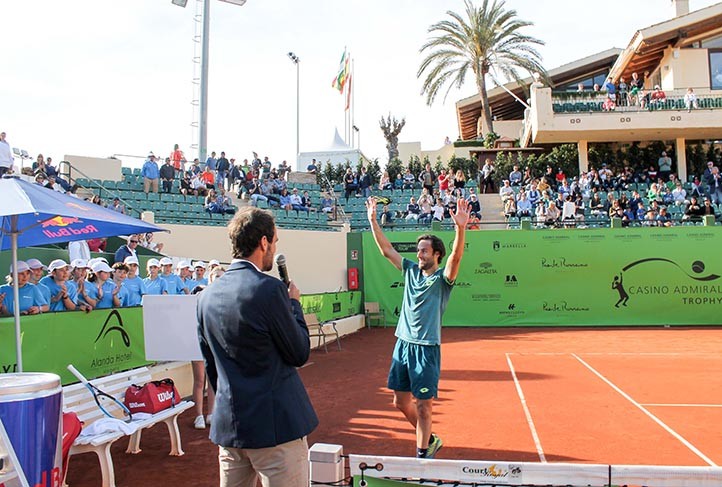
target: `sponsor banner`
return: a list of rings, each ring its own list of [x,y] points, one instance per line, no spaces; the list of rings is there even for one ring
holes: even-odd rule
[[[614,326],[675,324],[692,325],[719,324],[722,301],[722,255],[712,250],[722,247],[722,227],[683,226],[670,228],[641,228],[520,231],[471,231],[466,233],[466,248],[460,271],[443,320],[445,326],[520,326],[551,325],[555,326],[592,325]],[[403,275],[381,256],[370,232],[363,235],[364,289],[366,301],[378,301],[388,315],[398,318],[404,286]],[[388,231],[387,236],[402,256],[416,261],[416,233]],[[454,232],[437,232],[450,253]]]
[[[361,313],[362,312],[361,301],[361,293],[358,291],[350,292],[328,293],[319,294],[302,295],[300,300],[304,314],[315,313],[320,322],[335,320]]]
[[[143,328],[142,307],[117,309],[95,310],[89,313],[72,311],[21,317],[23,367],[25,372],[50,372],[60,375],[63,384],[78,382],[66,368],[71,362],[85,377],[92,378],[149,364],[145,358]],[[10,317],[0,319],[0,373],[16,372],[14,319]]]

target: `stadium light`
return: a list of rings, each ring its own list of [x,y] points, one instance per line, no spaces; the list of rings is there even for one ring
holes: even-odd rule
[[[187,4],[187,0],[171,0],[172,2],[172,4],[185,8]]]

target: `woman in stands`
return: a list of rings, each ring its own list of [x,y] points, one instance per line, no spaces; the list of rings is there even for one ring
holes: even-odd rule
[[[147,265],[147,278],[142,280],[145,287],[146,294],[153,295],[163,295],[168,294],[166,281],[159,277],[160,267],[159,261],[154,258],[148,260]]]
[[[453,183],[456,194],[460,189],[460,194],[462,198],[465,197],[465,193],[466,177],[463,171],[460,169],[456,171],[454,176]]]
[[[33,315],[48,311],[49,305],[45,298],[38,288],[29,282],[31,270],[27,263],[23,261],[17,261],[19,296],[19,307],[21,315]],[[6,277],[7,284],[0,287],[0,316],[12,316],[14,313],[14,294],[11,267],[11,274]]]
[[[379,183],[379,189],[382,190],[389,190],[393,189],[393,186],[390,180],[390,177],[388,171],[384,171],[384,172]]]

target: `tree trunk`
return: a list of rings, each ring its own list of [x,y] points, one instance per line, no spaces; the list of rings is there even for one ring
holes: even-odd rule
[[[481,134],[477,134],[477,137],[482,137],[486,134],[494,132],[493,127],[493,121],[487,93],[485,75],[487,71],[482,70],[481,76],[477,74],[476,84],[477,82],[477,88],[480,96],[481,104],[481,115],[483,132]]]

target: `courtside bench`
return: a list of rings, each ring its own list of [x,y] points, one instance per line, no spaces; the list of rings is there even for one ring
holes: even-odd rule
[[[119,431],[89,436],[80,435],[75,441],[70,451],[70,456],[81,453],[94,452],[98,457],[101,469],[103,487],[115,487],[114,469],[110,450],[112,443],[126,436],[130,436],[126,453],[139,453],[142,430],[164,421],[168,429],[171,445],[170,455],[179,456],[184,454],[181,445],[181,438],[177,423],[177,419],[180,414],[194,405],[193,401],[182,401],[179,397],[179,402],[173,407],[162,411],[142,420],[135,420],[131,423],[139,427],[131,436]],[[85,427],[105,416],[96,404],[91,393],[82,383],[63,387],[63,411],[76,413]],[[127,388],[133,384],[142,385],[152,380],[150,372],[146,367],[142,367],[100,378],[91,380],[92,384],[122,402]]]

